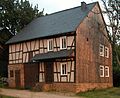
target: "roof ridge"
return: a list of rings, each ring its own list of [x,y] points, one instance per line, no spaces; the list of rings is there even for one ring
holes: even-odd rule
[[[76,6],[78,7],[74,7],[63,10],[51,13],[47,15],[38,17],[39,18],[45,17],[55,14],[63,12],[74,9],[81,7],[82,6]],[[92,2],[90,3],[86,4],[89,5],[97,3],[98,2]]]

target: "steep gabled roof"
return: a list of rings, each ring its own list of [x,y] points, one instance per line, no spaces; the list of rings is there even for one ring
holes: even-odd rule
[[[90,3],[92,4],[87,4],[87,8],[84,10],[81,9],[81,6],[80,6],[73,8],[58,12],[45,16],[37,18],[38,19],[35,19],[29,24],[24,28],[15,36],[8,41],[7,44],[15,43],[23,41],[30,40],[34,39],[39,38],[50,36],[56,35],[69,32],[76,31],[77,26],[81,23],[84,18],[85,18],[95,5],[97,3]]]

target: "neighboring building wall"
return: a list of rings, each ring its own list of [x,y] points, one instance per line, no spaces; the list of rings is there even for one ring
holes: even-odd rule
[[[82,23],[81,23],[76,32],[77,33],[76,40],[76,83],[78,83],[78,91],[81,91],[81,87],[84,87],[84,90],[87,90],[91,88],[101,88],[101,87],[100,84],[104,86],[102,88],[111,87],[112,85],[112,53],[111,46],[107,39],[107,35],[105,25],[104,27],[104,23],[101,17],[102,17],[100,13],[101,13],[98,8],[98,5],[96,5],[93,10],[89,13],[88,17],[86,17]],[[100,77],[100,65],[105,66],[103,67],[108,66],[109,68],[109,77],[105,77],[105,75],[102,77]],[[109,56],[108,58],[104,56],[100,56],[100,44],[104,45],[104,47],[108,47],[109,49]],[[90,85],[93,83],[95,85]],[[105,73],[105,70],[104,71]],[[104,84],[101,84],[102,83]]]

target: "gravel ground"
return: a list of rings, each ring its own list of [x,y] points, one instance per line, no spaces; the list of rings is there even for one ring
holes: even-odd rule
[[[11,96],[19,98],[81,98],[79,97],[75,97],[75,95],[71,93],[66,93],[52,92],[33,92],[26,90],[20,90],[10,89],[6,89],[0,88],[0,94],[4,95]]]

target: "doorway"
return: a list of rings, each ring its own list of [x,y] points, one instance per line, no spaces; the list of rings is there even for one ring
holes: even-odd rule
[[[45,62],[45,82],[48,83],[52,83],[54,79],[53,72],[53,62]]]
[[[20,70],[15,70],[15,83],[17,88],[21,87],[20,74]]]

